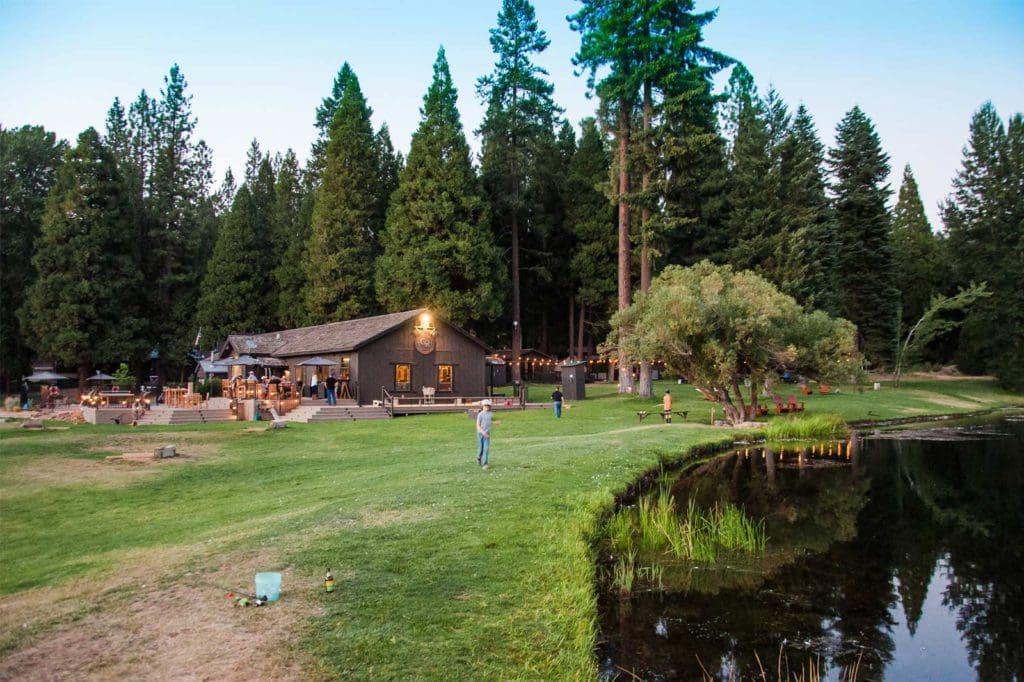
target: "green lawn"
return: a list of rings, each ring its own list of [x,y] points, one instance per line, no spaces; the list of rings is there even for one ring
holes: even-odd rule
[[[222,587],[247,585],[253,567],[286,572],[282,601],[270,607],[295,616],[286,641],[276,643],[275,653],[301,661],[303,676],[352,679],[593,679],[596,616],[591,541],[614,495],[663,458],[681,458],[699,444],[730,441],[732,431],[708,426],[711,406],[686,385],[657,384],[658,403],[614,395],[614,386],[587,386],[590,399],[574,404],[557,421],[549,410],[505,412],[496,415],[490,472],[476,467],[473,422],[463,414],[410,417],[381,422],[293,425],[278,431],[246,431],[247,424],[139,428],[88,426],[38,432],[0,428],[0,652],[8,659],[112,612],[127,613],[158,586],[188,588],[194,608],[229,609]],[[837,413],[850,420],[970,411],[1024,402],[985,381],[910,381],[902,389],[859,392],[841,386],[839,394],[807,397],[808,413]],[[145,465],[103,462],[113,452],[136,452],[164,442],[177,444],[184,461]],[[672,387],[676,409],[691,411],[688,421],[665,425],[654,416],[639,424],[635,411],[656,408],[666,387]],[[336,592],[324,595],[319,582],[328,565],[339,580]],[[125,664],[105,657],[93,669],[102,678]],[[547,396],[551,387],[531,386],[534,401]],[[167,620],[182,616],[170,607]]]

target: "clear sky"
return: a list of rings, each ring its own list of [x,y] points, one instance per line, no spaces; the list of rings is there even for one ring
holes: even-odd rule
[[[221,0],[142,1],[138,0],[0,0],[0,123],[6,127],[38,123],[71,140],[90,124],[102,131],[105,114],[115,96],[128,103],[143,89],[156,96],[171,65],[178,62],[189,83],[199,134],[212,147],[218,183],[228,165],[240,175],[249,141],[256,137],[264,150],[283,151],[291,146],[304,160],[314,137],[313,114],[344,60],[352,64],[374,114],[375,126],[387,121],[396,147],[407,151],[438,46],[444,44],[459,93],[464,125],[472,145],[484,110],[475,94],[475,81],[494,65],[487,36],[500,8],[500,0],[369,0],[228,2]],[[904,164],[911,163],[934,227],[938,225],[937,203],[946,196],[959,165],[971,115],[984,101],[991,100],[1004,120],[1024,106],[1024,0],[858,0],[812,1],[720,0],[718,17],[706,31],[706,44],[746,63],[763,91],[772,83],[792,109],[803,102],[813,115],[824,143],[831,145],[838,120],[856,103],[871,117],[893,162],[892,189],[898,189]],[[559,104],[573,123],[594,111],[595,102],[586,98],[584,78],[576,77],[570,61],[580,41],[564,19],[579,7],[573,0],[535,0],[539,22],[552,44],[539,61],[549,70]],[[700,10],[717,6],[698,0]]]

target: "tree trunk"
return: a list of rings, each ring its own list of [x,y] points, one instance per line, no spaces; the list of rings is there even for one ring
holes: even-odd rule
[[[628,154],[630,127],[630,108],[628,99],[624,98],[619,102],[618,125],[618,238],[618,310],[625,310],[632,303],[631,276],[630,207],[625,199],[630,190],[628,162]],[[619,365],[618,393],[634,393],[634,387],[632,372],[632,362],[621,343],[618,354]],[[628,330],[623,329],[623,335],[628,335]]]
[[[652,122],[652,88],[650,80],[645,80],[643,96],[643,126],[644,138],[643,171],[641,180],[644,199],[641,209],[641,248],[640,271],[640,287],[642,292],[648,291],[651,285],[652,273],[652,267],[648,240],[647,227],[651,215],[646,196],[650,186],[651,176],[650,159],[646,149],[650,142],[648,138]],[[650,360],[641,358],[640,362],[638,394],[642,397],[647,398],[653,397],[653,391]]]
[[[759,413],[758,402],[758,388],[761,382],[759,377],[751,376],[750,399],[750,408],[747,420],[755,420]]]
[[[581,303],[579,313],[579,320],[577,334],[578,332],[577,345],[577,358],[585,361],[584,346],[585,312],[587,307]]]
[[[568,358],[573,358],[575,338],[575,330],[574,326],[575,322],[575,300],[574,296],[570,295],[569,300],[568,323]]]
[[[519,254],[518,213],[517,209],[513,207],[511,218],[511,229],[512,309],[513,322],[512,351],[513,372],[511,377],[516,385],[521,384],[522,378],[519,361],[521,356],[522,344],[520,310]]]
[[[90,376],[89,371],[89,362],[85,359],[80,359],[78,365],[78,386],[80,395],[85,395],[86,383],[87,378]]]

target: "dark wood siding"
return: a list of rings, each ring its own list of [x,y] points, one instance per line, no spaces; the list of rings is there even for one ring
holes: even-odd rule
[[[438,393],[438,396],[482,396],[486,394],[486,382],[485,349],[441,320],[436,320],[437,332],[434,351],[426,356],[415,349],[414,320],[410,320],[391,332],[361,347],[358,354],[354,353],[352,371],[354,380],[358,380],[360,402],[365,404],[379,398],[382,386],[394,394],[394,365],[401,363],[411,365],[411,391],[400,393],[404,395],[422,395],[423,386],[437,387],[437,365],[448,364],[453,366],[453,384],[451,392]]]

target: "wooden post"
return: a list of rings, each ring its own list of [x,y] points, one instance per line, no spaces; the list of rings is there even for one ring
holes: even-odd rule
[[[710,425],[714,427],[715,421],[715,408],[712,406],[710,409]]]

